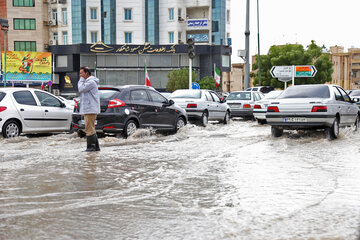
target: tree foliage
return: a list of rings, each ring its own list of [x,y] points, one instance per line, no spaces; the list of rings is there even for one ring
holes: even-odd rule
[[[200,85],[200,89],[206,89],[215,90],[216,88],[216,82],[214,77],[212,76],[207,76],[203,78],[198,81],[199,85]]]
[[[174,70],[168,73],[168,80],[166,88],[168,92],[172,92],[178,89],[188,89],[189,87],[189,69],[187,68],[181,68],[183,69]],[[193,70],[192,72],[192,76],[193,82],[196,78],[197,80],[197,75]]]
[[[331,75],[333,72],[333,65],[330,59],[330,53],[323,53],[324,46],[322,47],[317,46],[314,40],[312,40],[310,45],[308,45],[306,51],[303,46],[299,44],[288,44],[280,46],[271,46],[267,55],[262,55],[260,59],[261,63],[260,74],[261,72],[261,81],[259,84],[258,74],[251,74],[254,79],[254,85],[259,85],[272,86],[276,88],[284,88],[284,83],[271,76],[270,71],[273,66],[309,65],[314,65],[318,71],[314,78],[305,77],[307,78],[295,78],[296,85],[305,84],[313,84],[317,83],[320,84],[332,81]],[[258,62],[256,61],[252,66],[253,71],[258,69]]]

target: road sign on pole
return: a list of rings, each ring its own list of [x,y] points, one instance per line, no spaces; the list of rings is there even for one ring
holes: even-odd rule
[[[270,71],[271,74],[273,78],[291,78],[292,76],[292,66],[273,66]]]
[[[306,65],[302,66],[295,66],[295,77],[314,77],[316,75],[317,71],[317,69],[312,65]]]

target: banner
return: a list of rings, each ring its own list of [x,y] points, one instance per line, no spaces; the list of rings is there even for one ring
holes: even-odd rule
[[[52,80],[52,56],[51,52],[29,52],[11,51],[7,51],[6,62],[6,81],[12,81],[43,82],[47,82]],[[3,50],[2,55],[2,69],[5,70],[4,66],[5,62],[5,55]]]

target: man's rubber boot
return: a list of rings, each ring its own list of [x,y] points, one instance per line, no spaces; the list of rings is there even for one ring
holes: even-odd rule
[[[95,133],[94,135],[88,136],[87,137],[87,150],[86,148],[85,152],[89,152],[96,151],[96,140],[97,138]]]
[[[95,149],[96,151],[100,151],[99,143],[98,139],[97,134],[94,134],[96,139],[95,144]]]

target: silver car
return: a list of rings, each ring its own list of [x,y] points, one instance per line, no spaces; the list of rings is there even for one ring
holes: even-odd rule
[[[283,91],[281,90],[275,90],[266,94],[265,97],[260,100],[255,102],[253,109],[253,113],[254,117],[260,125],[261,124],[265,124],[266,122],[266,116],[267,108],[268,104],[280,95]]]
[[[238,117],[249,118],[253,119],[253,109],[255,102],[261,100],[264,96],[261,92],[249,91],[237,91],[235,92],[231,92],[227,98],[227,102],[231,109],[231,117]]]
[[[357,131],[359,123],[359,109],[356,104],[359,99],[352,100],[349,96],[341,87],[334,85],[296,85],[288,88],[276,99],[267,107],[266,120],[271,126],[271,133],[273,137],[280,137],[283,133],[283,129],[325,129],[327,138],[331,140],[337,138],[339,133],[339,127],[342,127],[354,125]]]
[[[170,97],[175,103],[181,107],[186,110],[189,121],[197,123],[202,126],[206,126],[209,120],[214,120],[219,121],[225,124],[229,123],[231,111],[226,101],[220,99],[220,98],[214,91],[208,90],[203,90],[197,89],[193,90],[189,89],[181,89],[173,92]]]

